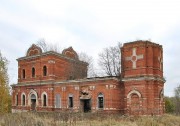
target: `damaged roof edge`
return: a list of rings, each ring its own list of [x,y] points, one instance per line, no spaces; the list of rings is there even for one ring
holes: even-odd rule
[[[51,80],[45,81],[40,81],[42,82],[38,81],[35,82],[21,83],[11,85],[11,87],[22,86],[37,85],[41,85],[56,84],[66,84],[71,83],[72,84],[86,82],[96,81],[109,80],[114,80],[118,81],[120,80],[116,77],[97,77],[93,78],[88,78],[84,79],[72,80],[58,81]]]

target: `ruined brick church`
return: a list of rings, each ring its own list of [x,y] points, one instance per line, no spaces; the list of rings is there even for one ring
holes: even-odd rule
[[[87,63],[79,60],[77,54],[72,47],[63,50],[61,54],[53,51],[43,52],[41,48],[33,44],[27,51],[26,56],[17,59],[18,63],[18,83],[12,86],[12,112],[42,111],[51,111],[60,112],[64,111],[83,112],[101,112],[118,113],[130,115],[160,115],[164,113],[164,103],[163,94],[165,81],[163,77],[163,49],[161,45],[148,41],[133,41],[135,42],[124,43],[121,49],[121,75],[120,79],[116,77],[101,77],[87,78]]]

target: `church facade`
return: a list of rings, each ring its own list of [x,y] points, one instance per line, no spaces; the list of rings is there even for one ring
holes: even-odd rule
[[[51,111],[60,112],[64,111],[83,112],[108,112],[125,114],[130,115],[163,115],[165,106],[163,96],[165,81],[163,75],[163,49],[161,45],[148,41],[133,41],[135,42],[124,43],[121,49],[121,73],[120,77],[101,77],[87,78],[87,63],[79,60],[76,52],[70,47],[64,50],[61,54],[54,51],[42,52],[41,48],[33,44],[27,51],[26,56],[18,59],[18,83],[12,86],[12,112],[42,111]]]

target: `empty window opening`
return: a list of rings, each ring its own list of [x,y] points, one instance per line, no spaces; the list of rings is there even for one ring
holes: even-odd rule
[[[102,93],[101,92],[98,96],[98,108],[104,108],[104,97]]]
[[[84,112],[90,112],[91,110],[91,100],[89,99],[84,99],[86,100],[81,100],[81,102],[83,106],[82,105]]]
[[[32,71],[32,77],[35,77],[35,68],[33,66]]]
[[[23,95],[22,98],[22,105],[25,106],[25,95]]]
[[[25,79],[25,69],[23,69],[23,79]]]
[[[45,65],[43,68],[43,76],[47,76],[47,67]]]
[[[73,106],[73,97],[71,95],[69,98],[69,108],[72,108]]]
[[[44,93],[43,98],[43,106],[47,106],[47,99],[46,101],[47,97]]]

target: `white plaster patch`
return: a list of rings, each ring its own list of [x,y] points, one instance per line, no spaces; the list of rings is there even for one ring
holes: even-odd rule
[[[139,55],[137,55],[136,50],[136,48],[133,48],[132,51],[133,52],[132,56],[128,57],[125,58],[126,61],[131,61],[132,63],[132,68],[134,69],[138,66],[136,64],[137,60],[142,59],[143,59],[144,55],[143,57],[143,54]]]

